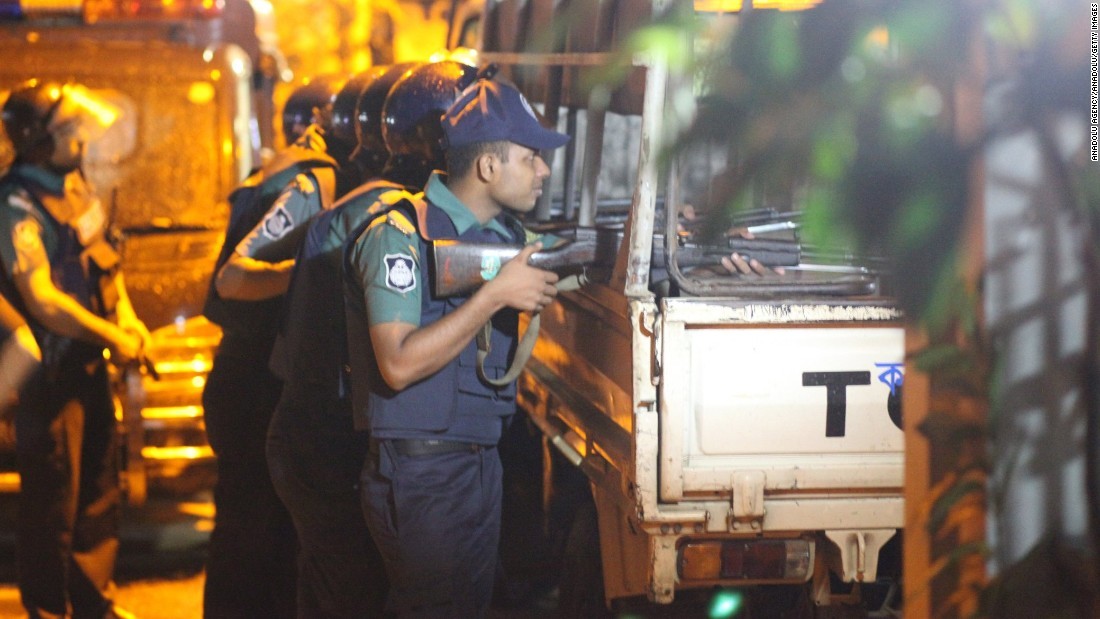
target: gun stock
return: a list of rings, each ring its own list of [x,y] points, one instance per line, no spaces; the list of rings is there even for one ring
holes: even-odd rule
[[[505,263],[514,258],[522,251],[523,246],[482,243],[472,243],[450,240],[433,240],[432,245],[433,275],[433,289],[436,297],[444,297],[468,294],[474,291],[486,282],[494,278]],[[577,240],[554,248],[534,252],[527,263],[534,267],[555,272],[561,276],[583,272],[585,266],[594,263],[596,255],[596,242]]]

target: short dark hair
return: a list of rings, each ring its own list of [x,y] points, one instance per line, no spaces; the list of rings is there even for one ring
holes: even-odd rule
[[[504,162],[508,161],[509,141],[497,140],[499,141],[490,141],[476,142],[450,148],[445,153],[448,177],[453,178],[459,178],[464,176],[472,170],[478,157],[484,154],[494,154]]]

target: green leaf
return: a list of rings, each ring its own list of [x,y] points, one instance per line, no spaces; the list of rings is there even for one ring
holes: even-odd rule
[[[962,478],[936,500],[931,508],[926,529],[934,535],[942,527],[951,511],[960,501],[974,494],[984,495],[985,487],[984,483],[975,480]]]

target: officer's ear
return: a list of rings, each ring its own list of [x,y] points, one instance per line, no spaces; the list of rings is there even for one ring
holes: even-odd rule
[[[483,152],[477,156],[475,165],[479,178],[485,182],[491,182],[495,179],[501,168],[499,160],[493,152]]]

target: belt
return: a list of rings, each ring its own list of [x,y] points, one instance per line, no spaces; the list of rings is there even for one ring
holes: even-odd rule
[[[404,456],[419,456],[436,455],[449,453],[466,452],[476,453],[492,447],[473,443],[432,439],[384,439],[380,440],[370,439],[370,453],[376,455],[380,450],[380,443],[384,441],[393,447],[397,454]]]

